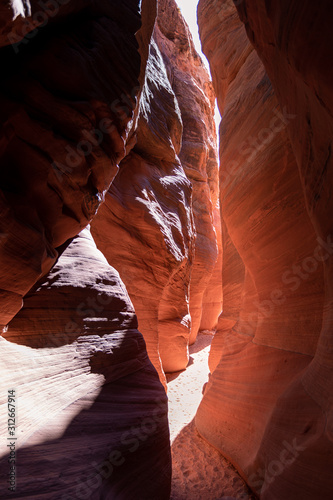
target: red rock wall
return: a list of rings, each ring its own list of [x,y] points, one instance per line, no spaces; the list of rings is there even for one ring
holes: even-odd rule
[[[4,13],[1,42],[2,77],[0,84],[1,130],[0,157],[1,164],[0,185],[1,223],[0,256],[2,268],[0,284],[1,325],[6,325],[22,305],[22,298],[41,275],[46,273],[56,260],[58,247],[88,224],[95,214],[118,169],[117,165],[124,156],[129,122],[136,106],[136,97],[139,91],[140,57],[135,34],[140,27],[139,3],[118,2],[117,6],[103,2],[73,2],[55,9],[55,13],[45,14],[44,8],[34,1],[30,14],[26,11],[26,19],[19,15],[12,23],[6,14],[13,15],[5,2],[0,3]],[[14,30],[15,34],[28,32],[28,37],[15,45],[8,45],[12,39],[7,37]],[[36,19],[40,19],[41,11],[46,18],[42,27],[30,34]],[[12,2],[16,10],[22,2]],[[131,61],[127,67],[123,60]],[[145,59],[140,70],[144,71]],[[70,12],[74,18],[66,18]]]
[[[20,15],[11,23],[11,11],[1,3],[2,22],[0,39],[6,46],[9,35],[22,32],[22,22],[28,35],[18,46],[1,47],[3,74],[0,85],[1,115],[0,159],[1,165],[0,183],[2,208],[0,249],[1,277],[0,311],[3,330],[1,340],[1,407],[6,407],[7,390],[15,388],[18,417],[16,421],[16,489],[13,497],[60,499],[70,498],[169,499],[171,468],[166,396],[157,374],[148,357],[144,339],[137,329],[137,320],[133,306],[118,273],[97,249],[88,229],[80,232],[94,216],[118,170],[118,164],[132,148],[138,113],[138,100],[145,76],[150,39],[155,20],[156,2],[143,1],[141,16],[138,2],[74,2],[69,7],[60,7],[36,33],[31,31],[42,7],[33,2],[30,14],[27,3],[13,2],[13,9],[23,9],[28,18],[24,21]],[[8,498],[9,450],[4,442],[1,446],[0,498]],[[0,426],[0,436],[8,436],[7,421],[4,417]]]
[[[233,243],[230,237],[224,220],[221,217],[221,231],[222,249],[221,256],[223,260],[220,273],[220,286],[222,283],[223,297],[223,311],[219,318],[216,332],[213,339],[209,357],[209,367],[211,372],[214,371],[220,359],[225,342],[224,336],[234,327],[239,317],[242,301],[242,294],[244,286],[245,274],[244,264]]]
[[[155,37],[160,48],[167,69],[168,75],[180,109],[183,125],[182,144],[179,157],[186,175],[191,182],[193,191],[192,198],[192,206],[196,237],[193,261],[191,268],[190,295],[190,304],[191,325],[190,344],[194,343],[203,318],[213,330],[221,310],[221,301],[222,297],[221,282],[212,276],[213,270],[218,274],[221,269],[221,252],[220,239],[218,243],[215,227],[219,232],[220,218],[217,210],[218,198],[218,167],[215,124],[214,120],[215,96],[208,74],[200,58],[196,52],[189,29],[181,16],[174,0],[160,0]],[[204,295],[206,291],[216,294],[215,301],[203,305]],[[218,255],[220,259],[217,263]]]
[[[221,221],[219,205],[217,205],[213,211],[213,223],[216,234],[218,253],[218,257],[209,282],[203,295],[202,306],[202,313],[201,317],[200,330],[205,331],[212,331],[216,329],[219,316],[222,310],[223,306],[222,281],[222,270],[224,257],[224,253],[222,242]]]
[[[283,473],[280,483],[270,485],[267,492],[267,498],[277,497],[284,493],[285,498],[313,498],[317,496],[324,498],[331,495],[333,484],[331,472],[333,463],[332,440],[333,418],[332,401],[333,387],[332,284],[333,280],[332,249],[332,176],[333,162],[331,153],[333,121],[332,59],[333,53],[332,32],[333,10],[331,2],[326,0],[317,5],[307,0],[301,4],[297,2],[268,2],[259,1],[252,5],[246,0],[239,8],[239,14],[247,29],[248,36],[258,52],[270,77],[280,104],[287,114],[294,117],[288,125],[288,132],[298,167],[307,209],[316,232],[316,248],[313,257],[323,259],[325,303],[322,312],[322,326],[313,361],[307,368],[287,389],[278,402],[277,408],[273,414],[261,450],[268,464],[282,453],[282,438],[302,436],[302,451],[293,465]],[[309,465],[312,472],[309,476]]]
[[[182,133],[182,124],[178,105],[168,79],[161,55],[156,44],[151,42],[145,85],[141,97],[136,146],[121,164],[119,173],[107,195],[106,200],[93,223],[93,232],[99,247],[107,258],[121,273],[138,315],[140,329],[145,337],[150,358],[159,371],[162,381],[164,376],[160,365],[159,348],[159,321],[169,321],[169,333],[172,337],[174,362],[184,368],[187,363],[187,348],[190,325],[188,302],[188,290],[190,275],[190,261],[193,251],[194,234],[191,205],[191,187],[178,158]],[[174,301],[173,315],[169,318],[166,301]],[[163,299],[164,309],[160,305]]]
[[[218,251],[215,226],[219,226],[219,216],[212,210],[217,203],[218,181],[215,127],[213,123],[214,96],[207,72],[195,51],[189,30],[179,12],[174,1],[159,1],[159,12],[150,49],[145,83],[140,102],[136,143],[131,152],[120,165],[120,172],[106,196],[106,201],[92,224],[92,230],[98,245],[112,265],[119,270],[128,290],[138,316],[140,330],[145,338],[150,358],[164,380],[163,370],[169,372],[184,369],[188,362],[188,344],[194,342],[200,326],[202,311],[211,328],[215,326],[221,309],[221,286],[216,277],[211,289],[215,291],[215,303],[202,308],[204,294],[213,273],[220,274],[221,259],[217,265]]]
[[[265,499],[325,498],[332,487],[330,477],[332,450],[328,424],[326,430],[323,421],[331,419],[327,397],[331,390],[329,335],[320,331],[329,318],[324,291],[324,274],[328,296],[329,289],[329,244],[328,222],[329,198],[324,203],[326,190],[321,171],[328,180],[330,164],[328,103],[328,69],[321,72],[314,54],[320,49],[312,47],[312,63],[295,31],[299,30],[305,36],[304,19],[309,23],[306,33],[311,32],[309,8],[289,4],[282,7],[261,2],[237,2],[250,36],[263,59],[264,66],[247,38],[245,29],[231,1],[200,0],[198,12],[202,43],[211,65],[214,85],[223,117],[220,134],[221,145],[220,196],[222,218],[232,243],[226,242],[232,267],[223,273],[224,301],[225,310],[219,322],[219,329],[212,348],[211,361],[212,375],[196,418],[200,433],[231,459],[247,479],[250,486]],[[307,85],[299,80],[302,63],[310,73]],[[294,68],[289,68],[289,50],[294,58]],[[241,267],[240,258],[245,270],[244,283],[239,273]],[[323,101],[313,97],[312,84]],[[307,57],[295,56],[296,46]],[[316,484],[308,470],[315,470]],[[319,232],[318,227],[324,226],[327,232]],[[321,445],[323,458],[318,460]],[[314,206],[321,207],[317,216]],[[311,74],[311,64],[317,67]],[[311,120],[315,120],[317,127],[313,127]]]

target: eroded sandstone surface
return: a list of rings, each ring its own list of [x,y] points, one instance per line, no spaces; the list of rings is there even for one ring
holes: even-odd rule
[[[169,498],[170,480],[170,459],[166,396],[157,374],[148,357],[143,336],[138,332],[135,311],[119,275],[107,262],[104,256],[98,251],[87,227],[66,248],[51,271],[25,298],[25,306],[11,322],[1,342],[2,392],[14,388],[16,392],[17,426],[15,436],[17,440],[16,463],[16,497],[53,499],[72,498]],[[8,466],[5,446],[1,445],[1,498],[8,498]],[[6,428],[1,423],[1,436],[7,436]]]
[[[147,354],[146,343],[138,330],[135,311],[121,278],[97,248],[86,226],[93,218],[119,168],[119,164],[132,147],[151,36],[156,17],[156,2],[139,2],[72,2],[70,6],[61,6],[33,31],[38,14],[44,8],[38,3],[2,2],[1,51],[3,69],[0,92],[1,106],[1,266],[1,389],[3,408],[7,407],[7,390],[14,390],[16,397],[15,444],[16,474],[14,482],[15,492],[9,492],[9,466],[6,442],[1,446],[1,496],[54,499],[65,498],[169,498],[171,477],[169,437],[165,391]],[[0,435],[9,436],[3,413]],[[23,29],[26,36],[21,40],[17,38]]]
[[[331,205],[330,190],[332,162],[330,153],[332,118],[331,102],[332,40],[327,17],[333,10],[327,3],[319,9],[313,3],[248,1],[236,2],[243,25],[232,1],[201,0],[199,4],[199,22],[203,47],[211,64],[213,81],[223,119],[220,132],[221,147],[220,196],[225,256],[223,278],[224,308],[210,354],[212,374],[195,421],[201,434],[231,459],[243,474],[251,488],[264,499],[303,499],[326,498],[332,490],[331,396],[332,391],[331,322]]]
[[[120,171],[106,195],[106,199],[93,222],[92,229],[98,245],[110,263],[119,270],[135,307],[139,322],[139,327],[145,338],[150,358],[164,382],[164,372],[172,372],[186,368],[188,361],[188,344],[194,342],[202,320],[214,329],[221,309],[221,242],[218,246],[220,219],[216,209],[218,194],[218,172],[214,116],[214,95],[207,71],[195,50],[190,32],[173,0],[159,2],[159,11],[148,58],[146,76],[140,102],[136,144],[120,165]],[[204,300],[204,295],[210,284],[215,301]]]
[[[219,227],[216,135],[213,122],[214,94],[208,74],[194,48],[190,33],[174,2],[161,1],[158,19],[156,1],[130,2],[62,2],[1,2],[0,49],[3,76],[0,85],[1,238],[0,245],[1,281],[0,285],[2,398],[14,387],[21,418],[16,423],[17,483],[14,495],[48,499],[71,498],[168,499],[170,491],[170,451],[164,371],[184,369],[189,361],[188,346],[193,343],[202,322],[215,326],[221,309],[221,290],[217,279],[221,272],[221,245]],[[1,462],[7,465],[8,449],[1,447]],[[3,477],[1,497],[7,495],[7,477]],[[216,292],[211,303],[208,288],[210,283]],[[7,435],[4,418],[1,424],[1,435]],[[169,17],[175,20],[174,30],[170,29]]]

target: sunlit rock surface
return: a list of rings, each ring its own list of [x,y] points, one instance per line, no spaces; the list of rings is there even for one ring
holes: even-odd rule
[[[220,217],[217,209],[219,184],[215,125],[214,118],[215,96],[207,71],[196,51],[188,27],[181,16],[174,0],[159,0],[159,14],[155,31],[155,37],[160,48],[167,70],[169,79],[178,102],[183,123],[182,145],[179,156],[186,175],[191,182],[193,191],[192,205],[196,236],[194,257],[191,270],[190,293],[191,334],[190,343],[194,343],[203,318],[212,330],[215,326],[221,310],[221,277],[216,284],[216,277],[211,277],[215,268],[217,276],[221,271],[221,250]],[[203,297],[206,291],[215,294],[215,300],[203,303]]]
[[[332,448],[329,426],[331,415],[329,395],[332,391],[330,317],[331,216],[329,189],[331,162],[330,150],[331,126],[329,82],[332,68],[318,54],[324,52],[328,62],[332,43],[327,43],[331,36],[325,16],[333,12],[330,6],[319,15],[317,7],[288,2],[268,8],[264,2],[237,2],[249,34],[264,62],[266,69],[249,41],[233,3],[229,1],[200,0],[198,13],[202,44],[210,62],[220,110],[223,116],[220,135],[221,145],[220,198],[223,227],[225,257],[223,279],[225,309],[220,319],[217,334],[212,346],[210,366],[213,372],[195,421],[201,434],[231,459],[246,478],[251,488],[266,499],[326,498],[331,490]],[[312,44],[306,38],[313,28],[319,43]]]
[[[144,87],[141,97],[136,146],[121,164],[119,174],[106,196],[106,200],[93,223],[93,232],[100,248],[108,259],[120,272],[133,302],[139,321],[140,329],[145,337],[150,358],[163,377],[159,352],[159,321],[169,321],[170,336],[176,328],[182,335],[173,337],[173,356],[184,369],[188,359],[187,348],[190,329],[190,321],[188,303],[188,291],[190,275],[190,266],[194,245],[194,231],[191,204],[191,185],[185,174],[178,157],[182,134],[182,123],[178,105],[168,79],[163,61],[157,45],[152,40]],[[160,305],[171,300],[175,301],[173,315],[169,318]]]
[[[168,498],[170,479],[170,459],[166,396],[157,374],[148,358],[143,337],[138,331],[136,315],[125,288],[115,270],[109,266],[104,256],[97,250],[89,231],[87,228],[75,238],[61,255],[52,270],[25,299],[25,306],[10,323],[1,343],[2,394],[13,387],[16,391],[17,423],[16,497],[55,499],[64,498],[102,498],[141,499]],[[8,498],[7,470],[8,466],[6,444],[1,449],[1,498]],[[7,436],[4,419],[1,428],[1,436]]]
[[[88,229],[81,231],[95,215],[107,189],[118,171],[118,164],[132,148],[139,107],[138,100],[145,76],[149,45],[156,14],[156,3],[148,0],[141,2],[74,2],[57,10],[43,27],[33,32],[30,22],[43,7],[35,2],[30,13],[29,2],[1,3],[2,76],[0,86],[1,113],[0,178],[2,216],[0,246],[1,280],[0,308],[3,330],[1,339],[1,408],[7,408],[7,391],[15,388],[17,414],[16,427],[16,491],[10,494],[8,479],[9,467],[7,441],[1,444],[1,498],[18,497],[49,499],[88,498],[148,499],[169,498],[170,484],[170,455],[166,396],[155,369],[148,358],[145,341],[138,330],[135,312],[125,287],[118,273],[97,249]],[[5,412],[0,427],[1,436],[9,436]],[[20,44],[17,37],[24,23],[28,35]],[[15,35],[18,45],[8,45],[8,35]]]
[[[194,342],[200,325],[203,297],[214,271],[218,276],[221,268],[215,228],[220,226],[219,215],[213,212],[218,196],[218,175],[215,126],[213,121],[214,97],[208,74],[195,50],[188,28],[173,1],[160,1],[159,12],[150,49],[144,86],[140,99],[136,145],[120,165],[120,171],[107,194],[106,199],[91,227],[98,245],[112,265],[119,270],[132,300],[138,317],[139,327],[145,338],[150,358],[164,380],[163,370],[169,372],[184,369],[188,362],[188,344]],[[212,288],[215,292],[215,303],[203,309],[203,315],[213,328],[216,324],[221,308],[221,289],[215,278]]]

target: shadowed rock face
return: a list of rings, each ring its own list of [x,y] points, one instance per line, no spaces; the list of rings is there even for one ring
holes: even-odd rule
[[[145,342],[138,330],[135,311],[118,273],[97,249],[88,229],[82,230],[94,216],[118,169],[118,164],[132,148],[138,112],[137,97],[142,89],[150,40],[156,13],[155,1],[138,2],[73,2],[57,11],[43,27],[14,47],[6,46],[10,34],[19,42],[25,12],[28,24],[41,7],[33,3],[31,13],[27,4],[14,3],[19,16],[11,22],[12,12],[1,3],[2,19],[0,41],[5,45],[0,50],[3,72],[0,87],[1,236],[0,245],[1,281],[0,308],[2,325],[7,325],[1,338],[1,393],[4,406],[8,389],[16,389],[16,404],[21,416],[16,422],[17,479],[15,496],[56,500],[72,498],[168,499],[170,490],[170,455],[166,396],[157,374],[147,355]],[[8,497],[8,447],[1,445],[1,498]],[[0,431],[1,435],[8,435],[4,419]],[[30,23],[25,32],[29,34],[32,28]]]
[[[150,49],[145,80],[140,99],[136,145],[120,165],[120,171],[108,192],[105,201],[92,224],[92,231],[99,247],[112,265],[118,269],[125,283],[138,316],[140,330],[145,338],[150,358],[164,382],[163,370],[169,372],[184,369],[188,362],[188,345],[195,340],[201,321],[201,313],[211,329],[215,326],[221,309],[221,288],[218,279],[221,267],[221,258],[215,269],[218,253],[215,225],[220,226],[219,214],[212,212],[217,203],[218,186],[215,129],[213,120],[214,96],[207,72],[194,48],[190,33],[174,2],[159,1],[159,12]],[[216,300],[202,310],[203,296],[210,282]],[[214,282],[210,281],[215,267]]]
[[[229,1],[201,0],[199,4],[199,23],[204,50],[210,61],[214,85],[223,119],[220,132],[221,148],[220,193],[221,211],[227,235],[224,249],[231,268],[223,273],[224,309],[211,350],[211,367],[213,372],[196,419],[199,431],[234,462],[245,476],[250,486],[265,499],[308,499],[329,496],[332,486],[331,472],[333,459],[330,425],[332,417],[330,397],[332,393],[331,324],[331,249],[330,146],[332,126],[331,94],[331,33],[326,15],[332,20],[332,6],[321,11],[311,3],[249,1],[237,2],[241,17],[261,60],[250,43],[233,3]]]
[[[170,468],[169,436],[167,421],[167,403],[164,390],[148,357],[142,335],[138,332],[136,315],[125,288],[116,272],[97,249],[88,229],[84,229],[69,245],[59,258],[52,270],[25,298],[25,306],[14,318],[1,342],[2,362],[2,387],[5,392],[12,387],[16,389],[19,415],[17,434],[17,473],[16,495],[49,499],[70,498],[169,498]],[[1,445],[1,498],[7,498],[7,461],[6,448]]]
[[[124,156],[129,122],[136,105],[136,96],[139,90],[140,58],[135,34],[140,27],[139,2],[73,2],[56,10],[54,16],[49,13],[43,26],[15,45],[9,45],[8,33],[13,29],[17,33],[31,29],[33,21],[43,9],[35,2],[31,9],[31,16],[24,21],[20,14],[12,23],[8,19],[9,9],[1,4],[6,15],[2,19],[2,46],[0,50],[2,65],[2,76],[0,85],[1,129],[0,155],[1,167],[0,181],[1,225],[0,256],[2,267],[0,284],[1,324],[5,326],[22,305],[22,297],[42,274],[46,273],[55,262],[58,247],[88,224],[95,214],[108,188],[118,169],[117,165]],[[16,10],[21,2],[15,2]]]

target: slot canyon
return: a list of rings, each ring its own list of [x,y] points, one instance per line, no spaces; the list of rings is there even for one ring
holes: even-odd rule
[[[0,0],[0,55],[2,74],[0,81],[0,350],[0,499],[43,500],[333,500],[333,194],[333,4],[328,0],[187,0],[197,18],[201,47],[208,61],[209,71],[194,44],[190,29],[175,0]],[[218,130],[214,119],[216,101],[221,117]]]

